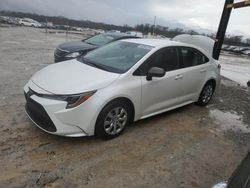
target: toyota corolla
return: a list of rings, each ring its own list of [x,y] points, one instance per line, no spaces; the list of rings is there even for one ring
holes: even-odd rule
[[[220,66],[211,56],[205,45],[200,47],[186,43],[168,40],[148,39],[129,39],[118,41],[93,51],[84,56],[77,59],[51,65],[36,73],[24,87],[24,91],[26,99],[26,111],[31,120],[41,129],[48,133],[58,135],[71,137],[90,136],[95,135],[106,139],[110,139],[119,136],[130,123],[192,103],[196,103],[203,106],[207,105],[211,99],[219,82],[220,74]]]

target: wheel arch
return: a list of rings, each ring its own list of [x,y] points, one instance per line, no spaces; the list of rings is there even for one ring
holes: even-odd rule
[[[131,99],[130,99],[127,97],[115,97],[117,98],[113,98],[106,103],[105,104],[102,108],[100,112],[99,113],[108,105],[113,102],[117,101],[122,102],[120,101],[124,102],[129,105],[131,112],[132,117],[131,118],[131,122],[132,120],[131,124],[134,120],[135,116],[135,106]],[[99,117],[99,114],[98,115]]]
[[[214,87],[215,90],[217,86],[216,78],[212,77],[208,79],[207,78],[207,82],[206,80],[203,85],[200,89],[197,96],[196,100],[198,100],[200,96],[203,89],[206,85],[207,84],[211,82],[213,83]]]
[[[215,92],[216,86],[217,85],[216,80],[215,78],[211,78],[207,80],[203,86],[200,92],[198,97],[197,98],[196,104],[203,106],[206,106],[202,104],[199,102],[199,101],[201,97],[203,91],[205,87],[208,83],[212,83],[213,87],[214,85],[214,89],[213,94]],[[210,98],[209,102],[211,100]]]
[[[134,122],[135,114],[135,110],[134,103],[129,98],[125,97],[115,97],[117,98],[113,98],[106,102],[102,107],[96,117],[94,125],[94,135],[98,134],[97,133],[96,130],[97,132],[97,128],[96,126],[100,115],[103,109],[110,104],[117,101],[122,102],[120,101],[127,103],[125,104],[129,104],[129,108],[131,109],[131,117],[132,115],[130,123]]]
[[[211,78],[207,80],[203,87],[205,87],[206,84],[211,83],[214,85],[214,90],[217,86],[216,79],[215,78]]]

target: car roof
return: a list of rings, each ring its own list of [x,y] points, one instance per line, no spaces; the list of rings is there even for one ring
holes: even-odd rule
[[[167,39],[126,39],[121,41],[136,43],[139,44],[146,45],[154,47],[159,47],[172,46],[176,45],[178,46],[183,45],[188,46],[190,45],[174,41]]]
[[[123,39],[122,41],[134,43],[145,45],[151,46],[155,48],[161,48],[173,46],[181,46],[194,48],[198,50],[204,54],[209,57],[212,57],[207,51],[198,46],[191,44],[175,41],[167,39],[142,39],[138,38],[140,39]]]
[[[140,38],[138,37],[124,33],[118,33],[112,32],[114,33],[104,33],[103,35],[111,36],[115,38],[115,39],[122,38]]]

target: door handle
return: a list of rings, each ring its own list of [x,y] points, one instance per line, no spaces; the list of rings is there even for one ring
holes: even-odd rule
[[[175,78],[175,80],[178,80],[183,78],[183,75],[177,75]]]
[[[200,72],[202,73],[204,73],[208,70],[204,69],[201,69]]]

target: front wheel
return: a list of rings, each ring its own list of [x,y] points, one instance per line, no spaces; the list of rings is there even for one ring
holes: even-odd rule
[[[125,102],[115,101],[110,103],[105,107],[104,108],[99,115],[96,124],[95,131],[95,135],[102,138],[107,139],[111,139],[116,137],[120,135],[124,131],[126,127],[129,123],[131,119],[131,112],[129,107]]]
[[[212,82],[208,82],[204,87],[201,93],[198,101],[197,102],[198,105],[202,106],[206,106],[211,100],[213,96],[215,89],[215,84]]]

